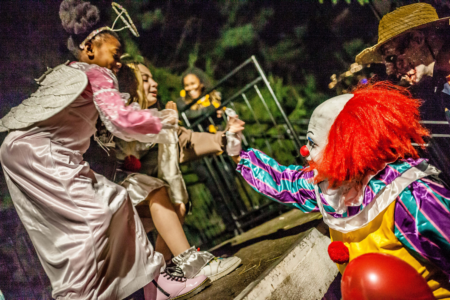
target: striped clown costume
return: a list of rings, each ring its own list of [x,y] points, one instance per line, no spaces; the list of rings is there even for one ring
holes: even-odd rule
[[[321,212],[325,223],[329,226],[331,239],[335,241],[342,241],[349,249],[350,261],[365,253],[376,252],[393,255],[407,262],[423,276],[437,299],[450,299],[450,191],[439,178],[440,171],[418,156],[411,142],[423,145],[428,132],[419,123],[419,101],[412,98],[406,90],[382,82],[357,88],[353,93],[335,97],[319,105],[313,113],[308,127],[306,151],[308,166],[282,166],[259,150],[251,149],[241,152],[237,170],[255,190],[278,202],[305,212]],[[337,265],[342,274],[347,263]]]

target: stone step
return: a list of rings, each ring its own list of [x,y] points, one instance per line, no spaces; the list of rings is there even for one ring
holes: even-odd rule
[[[298,210],[292,210],[225,242],[210,250],[217,256],[239,256],[242,260],[242,265],[232,273],[216,281],[208,288],[190,299],[199,300],[266,299],[317,299],[336,300],[340,298],[338,270],[327,255],[327,250],[330,240],[327,235],[328,229],[322,220],[320,213],[305,214]]]
[[[322,234],[316,229],[312,227],[306,235],[299,238],[297,242],[279,259],[238,295],[234,300],[273,299],[281,299],[285,300],[294,299],[299,300],[322,299],[333,281],[334,281],[338,273],[336,266],[329,258],[327,251],[330,239]]]

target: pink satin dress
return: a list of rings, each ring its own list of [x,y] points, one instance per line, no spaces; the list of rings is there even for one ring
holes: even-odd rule
[[[122,299],[152,281],[159,273],[164,264],[162,255],[154,251],[148,240],[139,218],[128,197],[126,189],[91,171],[89,165],[83,161],[83,154],[89,146],[90,138],[96,130],[95,126],[99,113],[112,131],[138,140],[156,136],[164,126],[164,120],[154,112],[126,107],[117,88],[117,81],[111,70],[84,63],[72,63],[71,67],[78,68],[88,76],[89,84],[81,95],[60,113],[27,129],[11,131],[0,148],[0,158],[14,205],[33,243],[44,269],[52,284],[54,299]]]

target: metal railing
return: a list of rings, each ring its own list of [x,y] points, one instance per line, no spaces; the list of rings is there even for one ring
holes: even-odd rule
[[[195,131],[205,132],[205,123],[215,124],[213,116],[216,112],[224,107],[231,107],[241,116],[241,112],[246,110],[246,128],[243,133],[243,146],[258,148],[277,160],[290,164],[302,165],[304,161],[298,154],[298,149],[304,144],[309,119],[298,119],[290,121],[285,112],[281,103],[256,58],[252,56],[196,99],[187,105],[181,112],[181,117],[187,127]],[[197,194],[191,192],[193,187],[197,187],[202,182],[194,181],[187,184],[194,206],[194,214],[187,217],[187,222],[199,229],[196,235],[196,243],[209,246],[217,244],[232,236],[240,233],[263,222],[278,213],[284,212],[286,208],[258,194],[250,188],[234,170],[236,165],[227,155],[203,158],[199,164],[203,164],[210,177],[209,181],[203,184],[203,194],[204,200],[199,201]],[[252,67],[256,74],[253,78],[247,79],[247,83],[240,89],[224,99],[216,111],[208,113],[195,120],[189,120],[185,112],[206,95],[215,90],[222,87],[240,73],[246,71]],[[450,126],[447,121],[432,121],[428,120],[421,123],[428,125]],[[450,138],[450,134],[433,133],[430,140],[440,140]],[[288,148],[292,151],[288,154],[281,158],[278,150]],[[222,222],[209,222],[210,215],[215,215],[216,220],[222,218]],[[210,205],[197,206],[200,201],[204,203],[209,201]],[[200,216],[195,214],[196,209],[203,210]],[[217,207],[217,202],[221,203],[223,207]],[[252,126],[252,131],[246,129]],[[225,117],[221,122],[226,123]]]
[[[276,159],[280,159],[274,149],[290,149],[289,155],[290,163],[302,164],[303,160],[298,154],[298,149],[302,146],[301,138],[297,133],[287,116],[270,83],[255,56],[252,56],[232,71],[211,88],[207,90],[199,97],[188,104],[181,112],[181,117],[187,127],[195,131],[205,132],[204,123],[216,125],[213,116],[217,111],[229,106],[241,116],[240,111],[246,110],[247,118],[243,120],[249,123],[253,130],[249,132],[246,127],[243,133],[243,147],[263,147],[268,154]],[[202,162],[196,162],[185,178],[195,173],[200,163],[205,167],[210,177],[209,181],[203,183],[213,196],[212,201],[221,201],[222,209],[215,204],[198,207],[197,202],[212,202],[206,198],[201,201],[195,198],[202,193],[193,193],[191,188],[203,182],[190,182],[186,179],[191,198],[194,204],[193,215],[187,217],[186,223],[202,228],[201,239],[198,243],[210,246],[218,243],[234,235],[238,234],[267,220],[274,215],[287,211],[285,207],[258,194],[249,187],[235,170],[236,165],[227,155],[202,158]],[[242,70],[253,68],[254,78],[248,79],[248,83],[236,92],[225,98],[217,109],[194,120],[187,119],[186,111],[200,99],[211,92],[223,86]],[[215,225],[208,221],[208,215],[219,215],[223,222]],[[204,209],[206,213],[196,213],[196,209]],[[225,116],[220,122],[226,123]],[[263,117],[269,120],[261,121]]]

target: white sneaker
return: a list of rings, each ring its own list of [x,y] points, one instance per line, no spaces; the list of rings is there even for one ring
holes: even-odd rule
[[[241,259],[237,257],[233,256],[228,258],[218,258],[216,257],[213,259],[206,265],[201,269],[197,276],[204,275],[208,277],[212,281],[219,279],[235,270],[241,263]]]

